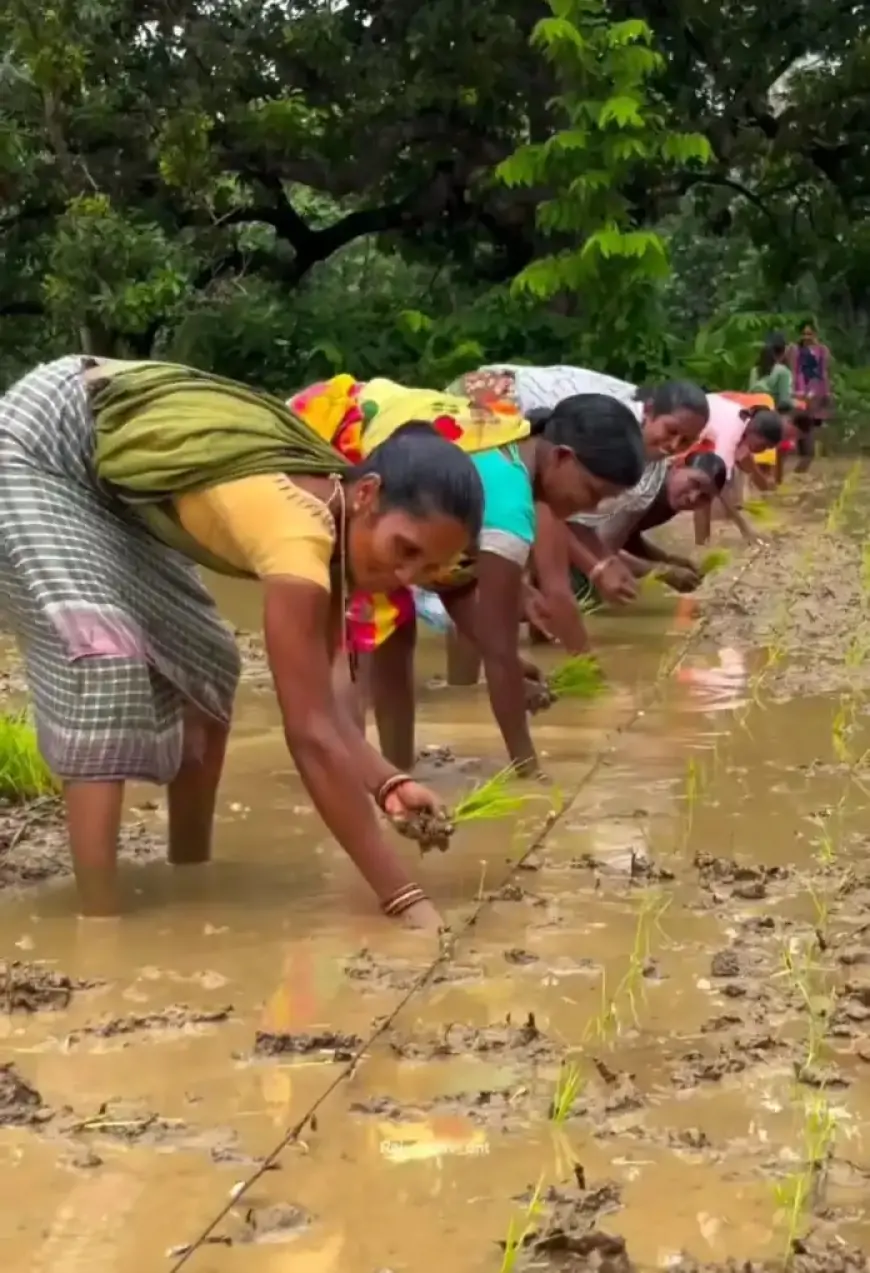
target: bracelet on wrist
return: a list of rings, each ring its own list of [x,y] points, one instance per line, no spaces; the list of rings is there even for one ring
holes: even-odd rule
[[[381,902],[381,909],[385,916],[392,918],[398,917],[413,906],[428,899],[424,891],[418,884],[409,883],[398,890],[388,898]]]
[[[375,802],[382,811],[385,811],[385,804],[386,800],[390,794],[401,786],[413,781],[409,774],[401,773],[397,773],[392,775],[383,782],[375,795]]]

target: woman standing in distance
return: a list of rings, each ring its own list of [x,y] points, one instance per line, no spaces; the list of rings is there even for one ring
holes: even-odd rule
[[[796,345],[790,347],[789,357],[794,377],[795,393],[804,403],[807,413],[813,421],[813,428],[798,441],[797,447],[800,458],[796,469],[799,473],[808,471],[816,452],[815,430],[831,417],[832,392],[830,375],[831,355],[829,348],[819,340],[813,321],[807,321],[803,325]]]

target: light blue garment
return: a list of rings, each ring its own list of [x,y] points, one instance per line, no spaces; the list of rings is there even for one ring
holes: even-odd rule
[[[524,566],[535,538],[536,516],[531,479],[515,444],[506,448],[474,453],[471,458],[481,478],[484,490],[484,511],[480,546],[482,550],[496,553]]]
[[[428,626],[437,632],[443,634],[452,630],[454,626],[443,602],[436,593],[413,587],[412,589],[417,616]]]

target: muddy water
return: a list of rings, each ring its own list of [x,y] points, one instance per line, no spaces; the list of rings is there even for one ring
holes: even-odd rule
[[[712,581],[693,618],[667,597],[650,595],[632,615],[593,621],[611,689],[597,704],[557,704],[534,728],[563,815],[534,849],[549,804],[531,807],[516,824],[464,829],[449,854],[421,862],[418,872],[459,936],[451,959],[437,964],[430,941],[384,926],[341,852],[326,837],[289,766],[254,640],[221,802],[216,862],[184,874],[155,861],[126,868],[131,912],[120,922],[76,922],[68,881],[0,895],[1,951],[21,965],[6,972],[0,1070],[0,1169],[15,1199],[0,1221],[4,1268],[49,1273],[141,1273],[182,1267],[197,1273],[418,1273],[499,1273],[510,1219],[528,1217],[530,1193],[540,1181],[543,1207],[530,1221],[538,1236],[517,1269],[664,1267],[686,1251],[698,1261],[781,1259],[789,1232],[779,1212],[806,1158],[807,1103],[835,1126],[811,1204],[817,1242],[870,1246],[870,947],[869,780],[834,741],[841,692],[818,694],[797,633],[785,663],[774,667],[752,642],[763,608],[780,600],[782,572],[742,554],[729,579]],[[441,651],[427,642],[421,665],[420,741],[466,759],[499,760],[484,692],[440,688]],[[781,500],[788,533],[779,554],[818,539],[837,473],[807,514]],[[579,1065],[577,1087],[561,1121],[549,1117],[564,1057]],[[244,587],[223,599],[241,627],[254,627],[257,597]],[[459,763],[430,769],[449,794],[471,781]],[[231,1197],[290,1133],[287,1146],[235,1204]],[[859,712],[846,742],[856,760],[870,744]],[[858,609],[843,608],[839,662],[853,637]],[[834,636],[827,635],[825,669],[837,667]],[[812,1267],[846,1268],[835,1253]],[[729,610],[736,587],[751,600]],[[156,834],[160,811],[145,810]]]

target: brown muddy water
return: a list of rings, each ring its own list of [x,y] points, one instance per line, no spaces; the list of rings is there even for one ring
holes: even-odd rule
[[[0,1168],[8,1197],[0,1227],[4,1269],[53,1273],[274,1273],[453,1273],[714,1266],[730,1259],[782,1267],[790,1238],[798,1239],[795,1268],[865,1270],[870,1237],[870,826],[864,702],[870,617],[861,583],[864,473],[828,532],[825,525],[848,470],[842,465],[778,497],[774,547],[760,554],[744,551],[688,605],[651,593],[629,614],[592,620],[610,690],[595,704],[558,703],[534,729],[552,784],[516,823],[462,828],[448,854],[427,856],[418,871],[457,935],[452,953],[440,961],[431,940],[389,927],[312,811],[288,762],[256,639],[245,638],[248,666],[221,802],[216,858],[211,866],[174,872],[160,861],[161,814],[148,791],[131,792],[129,912],[122,921],[77,921],[52,809],[7,816],[0,829],[0,952]],[[442,651],[427,641],[421,663],[420,743],[430,748],[425,771],[447,795],[468,786],[476,765],[497,766],[501,752],[482,691],[441,688]],[[234,618],[253,627],[257,597],[245,589],[226,598]],[[528,1240],[513,1264],[502,1248],[512,1223]]]

